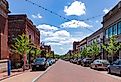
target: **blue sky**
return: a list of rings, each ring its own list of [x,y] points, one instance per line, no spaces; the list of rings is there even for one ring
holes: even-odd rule
[[[41,43],[43,41],[44,43],[52,46],[52,50],[54,50],[56,54],[60,54],[61,55],[67,53],[68,49],[72,49],[72,42],[75,41],[79,41],[85,37],[88,36],[93,33],[93,32],[85,28],[88,28],[94,31],[95,31],[103,26],[101,25],[102,19],[102,17],[112,8],[120,1],[118,0],[29,0],[48,9],[53,11],[62,16],[68,19],[70,19],[70,21],[68,21],[64,19],[50,13],[24,0],[8,0],[10,8],[9,9],[11,12],[11,14],[27,14],[28,18],[32,20],[33,22],[37,27],[40,31],[41,35],[41,40],[40,38]],[[87,19],[91,17],[95,17],[95,18],[89,20],[81,21],[79,20]],[[96,17],[94,16],[99,16],[97,15],[101,15],[103,16]],[[53,25],[55,26],[52,26]]]

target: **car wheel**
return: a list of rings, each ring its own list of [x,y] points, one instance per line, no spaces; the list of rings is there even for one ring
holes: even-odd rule
[[[92,66],[89,67],[92,69]]]
[[[82,64],[83,67],[85,67],[85,64]]]
[[[108,74],[111,74],[111,71],[109,67],[108,70]]]
[[[46,64],[45,66],[45,70],[46,70],[48,66]]]
[[[95,69],[97,69],[97,66],[95,64]]]
[[[34,67],[33,69],[32,67],[32,71],[35,71]]]
[[[121,70],[120,72],[120,77],[121,75]]]
[[[90,64],[90,68],[93,69],[91,65]]]

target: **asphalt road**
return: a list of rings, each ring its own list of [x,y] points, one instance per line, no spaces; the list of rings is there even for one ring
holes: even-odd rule
[[[35,81],[38,82],[121,82],[121,79],[115,78],[112,77],[107,74],[102,73],[98,72],[95,70],[90,69],[86,67],[83,67],[79,65],[77,65],[67,62],[60,60],[54,65],[53,66],[47,73],[46,73],[37,80]]]

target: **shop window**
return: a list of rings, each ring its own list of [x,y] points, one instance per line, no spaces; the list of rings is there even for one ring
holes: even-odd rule
[[[121,34],[121,22],[119,22],[118,25],[118,34]]]
[[[105,32],[106,38],[108,38],[108,28]]]
[[[115,24],[114,26],[113,24],[112,31],[112,35],[117,35],[117,24]]]
[[[108,37],[111,37],[112,35],[112,27],[108,28]]]

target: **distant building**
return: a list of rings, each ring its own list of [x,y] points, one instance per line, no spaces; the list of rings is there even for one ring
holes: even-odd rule
[[[82,51],[87,45],[87,38],[89,37],[84,38],[84,39],[80,41],[80,45],[79,48],[80,46],[80,51]]]
[[[74,41],[73,44],[73,54],[79,54],[80,50],[80,41]]]
[[[10,13],[9,9],[8,11],[9,6],[8,2],[5,0],[0,0],[0,59],[5,59],[9,58],[8,49],[8,44],[7,46],[8,38],[8,13]]]
[[[51,55],[51,46],[49,45],[43,45],[45,44],[41,45],[40,49],[41,49],[43,53],[41,53],[41,55],[46,57],[50,55]]]
[[[87,38],[87,46],[91,45],[91,43],[92,45],[94,41],[98,41],[97,42],[100,48],[100,55],[99,53],[98,57],[103,58],[104,58],[103,54],[103,50],[101,45],[104,43],[104,37],[103,32],[103,28],[101,28],[89,36]]]

